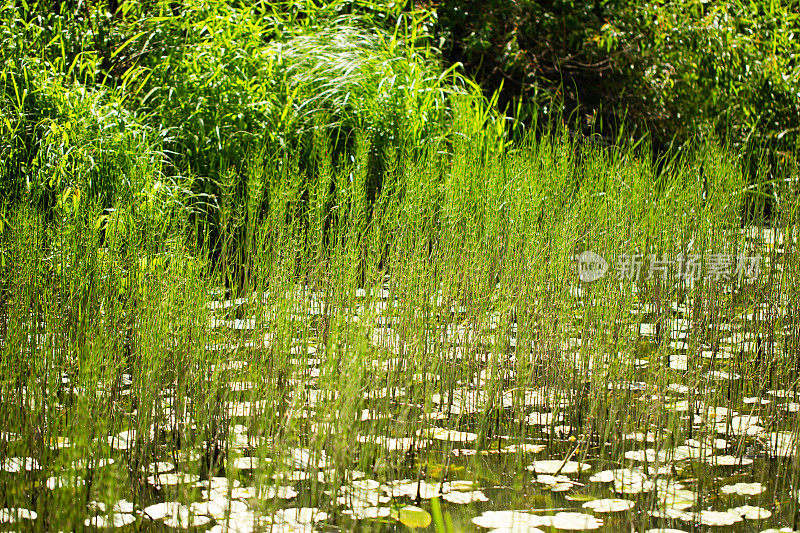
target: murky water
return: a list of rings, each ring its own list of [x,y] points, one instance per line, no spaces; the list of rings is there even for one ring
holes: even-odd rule
[[[226,461],[209,481],[202,473],[201,451],[182,449],[179,443],[162,438],[162,457],[151,457],[143,483],[116,504],[91,503],[85,526],[159,530],[242,531],[434,530],[438,518],[455,531],[529,532],[557,530],[641,531],[761,531],[792,526],[797,512],[797,403],[794,391],[741,384],[762,341],[740,324],[721,324],[714,334],[722,341],[690,351],[691,321],[678,308],[666,324],[672,340],[666,361],[655,349],[659,328],[644,311],[630,326],[641,344],[636,356],[591,349],[579,334],[561,343],[562,370],[589,373],[616,367],[603,392],[612,406],[616,397],[645,419],[638,421],[639,431],[625,431],[625,413],[615,413],[618,422],[606,424],[580,395],[598,395],[597,381],[580,391],[570,387],[528,385],[516,379],[513,360],[518,349],[515,323],[511,325],[502,364],[495,364],[497,316],[489,316],[479,329],[456,320],[438,326],[422,349],[438,350],[466,369],[458,381],[443,387],[438,376],[422,372],[405,388],[370,382],[364,392],[355,441],[363,464],[339,464],[323,443],[311,447],[301,434],[326,435],[325,408],[340,392],[319,388],[320,376],[331,369],[317,328],[297,339],[290,353],[297,376],[289,380],[284,411],[276,415],[252,397],[253,383],[247,355],[269,345],[273,338],[258,332],[256,317],[229,318],[229,311],[247,303],[215,301],[212,327],[225,334],[207,350],[227,354],[225,364],[211,370],[224,373],[229,389],[224,407],[230,426]],[[372,328],[371,341],[377,355],[371,368],[375,376],[407,371],[403,354],[413,340],[395,331],[390,316],[382,315]],[[135,431],[106,436],[110,458],[74,468],[95,470],[108,483],[125,482],[132,464]],[[19,477],[37,476],[53,491],[80,490],[82,478],[71,473],[44,475],[35,459],[8,455],[1,461],[7,485]],[[253,434],[248,424],[256,417],[296,417],[301,431],[295,436]],[[37,523],[33,512],[8,506],[0,517],[0,522],[24,529]],[[169,391],[164,391],[162,409],[174,420],[186,419]],[[301,318],[322,314],[322,297],[311,297]],[[385,292],[369,304],[383,312],[396,306]],[[673,373],[658,382],[647,377],[660,368]],[[421,386],[430,386],[429,404],[419,404]],[[123,394],[132,386],[131,376],[123,377]],[[607,428],[603,435],[586,430],[593,427]],[[3,440],[11,444],[20,436],[3,435]],[[353,309],[353,320],[363,319],[363,313]],[[442,511],[432,518],[436,499]]]

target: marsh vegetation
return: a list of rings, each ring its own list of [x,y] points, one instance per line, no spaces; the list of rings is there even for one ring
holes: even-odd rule
[[[798,528],[800,319],[797,172],[708,140],[661,156],[645,141],[599,145],[555,123],[539,129],[510,123],[457,68],[440,69],[433,49],[415,40],[416,14],[395,13],[395,32],[385,32],[331,7],[308,13],[204,4],[148,16],[125,3],[128,37],[104,56],[70,48],[69,30],[83,24],[120,29],[94,11],[71,26],[54,14],[47,24],[20,16],[21,8],[3,7],[4,27],[24,31],[42,52],[38,61],[25,48],[4,47],[0,251],[0,525],[3,530],[69,531],[114,528],[151,531],[526,531],[791,531]],[[609,269],[591,281],[581,280],[587,250],[605,260]]]

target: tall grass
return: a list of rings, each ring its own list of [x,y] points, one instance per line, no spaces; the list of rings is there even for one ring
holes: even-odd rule
[[[482,509],[551,508],[575,505],[544,488],[530,449],[555,460],[588,462],[598,469],[632,467],[639,452],[656,457],[642,469],[653,484],[625,519],[608,518],[608,529],[670,524],[646,514],[662,506],[665,479],[690,486],[693,511],[719,505],[719,486],[732,477],[680,446],[724,436],[726,452],[741,464],[736,476],[768,485],[760,503],[773,509],[775,525],[795,527],[798,431],[792,399],[797,394],[797,199],[792,175],[768,176],[713,144],[688,148],[669,160],[655,162],[646,143],[596,147],[559,130],[509,146],[506,125],[470,82],[436,65],[436,51],[418,43],[412,15],[399,14],[395,31],[371,29],[333,9],[299,23],[292,11],[190,2],[182,12],[121,13],[137,23],[107,42],[107,56],[93,55],[4,8],[3,16],[35,33],[40,61],[7,44],[2,75],[0,269],[0,507],[36,511],[20,526],[38,530],[76,530],[114,520],[129,527],[159,528],[158,503],[179,501],[178,523],[200,518],[219,530],[238,531],[292,522],[285,508],[316,508],[323,524],[344,529],[385,529],[428,516],[406,506],[426,501],[448,481],[469,479],[493,498],[481,507],[442,506],[461,529]],[[618,279],[614,269],[634,253],[674,262],[696,253],[708,264],[716,254],[762,256],[761,272],[752,279],[699,277],[692,282],[643,272],[637,280]],[[588,250],[604,256],[613,267],[593,283],[580,282],[575,255]],[[563,481],[576,499],[603,493],[599,484],[575,475]],[[765,193],[779,196],[769,220],[758,206]],[[733,418],[724,407],[759,419]]]
[[[765,390],[796,389],[794,294],[796,211],[782,211],[770,233],[783,242],[762,241],[762,227],[749,223],[741,233],[741,207],[747,193],[741,167],[712,146],[674,163],[672,170],[657,177],[645,148],[577,151],[569,137],[551,136],[490,157],[478,147],[458,146],[451,157],[429,150],[422,159],[402,158],[371,204],[368,189],[370,151],[364,147],[350,167],[337,168],[320,148],[321,189],[309,194],[290,157],[282,166],[257,166],[247,176],[263,190],[264,214],[257,224],[245,215],[252,291],[233,302],[217,291],[230,273],[211,264],[186,244],[188,215],[174,214],[172,225],[152,232],[147,203],[120,204],[104,226],[96,224],[103,207],[83,207],[53,227],[33,208],[20,205],[8,212],[1,237],[4,261],[1,444],[4,457],[33,457],[42,468],[20,473],[2,473],[2,506],[37,510],[36,529],[75,529],[94,514],[87,502],[128,500],[141,509],[161,500],[191,502],[203,498],[193,476],[223,476],[253,487],[252,510],[269,515],[286,505],[269,491],[288,484],[298,490],[293,507],[318,507],[330,515],[328,521],[350,529],[357,472],[383,483],[405,478],[436,483],[470,474],[453,466],[452,448],[496,449],[510,443],[544,443],[550,456],[624,466],[632,432],[652,435],[658,450],[711,433],[668,407],[681,397],[670,391],[680,384],[700,417],[708,406],[741,406],[743,396],[766,398]],[[763,253],[765,269],[753,283],[701,281],[691,286],[672,280],[578,283],[573,256],[586,248],[616,260],[622,253]],[[796,455],[774,462],[777,478],[770,494],[786,503]],[[795,422],[773,406],[758,410],[767,431],[799,432]],[[430,441],[422,431],[434,427],[473,432],[475,444]],[[176,486],[148,478],[159,461],[171,461],[187,477]],[[694,476],[699,503],[719,480],[697,464],[676,477]],[[738,458],[764,444],[739,434],[728,445]],[[242,455],[263,459],[253,474],[233,466]],[[223,228],[249,206],[226,205],[222,199]],[[531,410],[554,413],[544,428],[525,422]],[[508,459],[521,477],[531,457],[519,451]],[[715,381],[705,371],[710,368],[739,374],[739,378]],[[736,355],[714,363],[699,352],[722,353],[724,345]],[[336,197],[326,206],[327,180],[336,183]],[[656,338],[639,335],[641,322],[654,326]],[[324,231],[324,220],[331,209],[339,213]],[[685,332],[687,348],[669,344]],[[678,354],[689,361],[683,369],[673,363]],[[231,508],[236,520],[256,520]],[[735,337],[724,340],[726,323]]]

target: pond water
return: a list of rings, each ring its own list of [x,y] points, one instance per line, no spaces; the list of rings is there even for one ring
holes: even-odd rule
[[[214,470],[207,469],[209,446],[186,447],[162,427],[150,435],[149,457],[136,454],[143,438],[133,428],[99,437],[108,455],[85,457],[58,473],[12,451],[21,435],[3,434],[7,453],[0,464],[5,487],[21,486],[19,492],[6,494],[0,524],[9,529],[43,528],[39,513],[13,503],[26,501],[30,481],[40,490],[84,493],[87,479],[118,488],[139,479],[127,496],[107,502],[90,497],[83,525],[87,528],[219,531],[400,531],[409,529],[459,531],[527,532],[548,531],[790,531],[797,518],[798,440],[796,381],[754,383],[754,364],[766,348],[785,356],[780,333],[764,325],[775,307],[761,305],[698,333],[696,317],[680,305],[663,314],[641,305],[622,322],[632,341],[625,351],[595,345],[577,326],[569,327],[550,358],[535,357],[538,340],[523,337],[514,321],[491,312],[478,323],[454,309],[422,336],[397,327],[391,311],[402,306],[386,289],[375,294],[358,293],[349,320],[368,326],[371,355],[361,355],[362,375],[354,376],[332,359],[340,357],[324,340],[324,297],[308,292],[296,313],[306,329],[292,340],[281,401],[259,397],[258,355],[277,339],[247,309],[253,298],[210,303],[217,339],[206,348],[218,361],[210,370],[227,385],[217,420],[227,426]],[[175,424],[191,423],[190,406],[167,388],[158,407]],[[436,352],[439,367],[412,366],[413,354]],[[122,375],[121,396],[130,395],[137,377]],[[522,353],[532,361],[520,379]],[[351,411],[342,396],[359,399]],[[66,439],[52,448],[69,450]],[[528,377],[547,374],[543,383]],[[355,417],[351,427],[340,421]]]

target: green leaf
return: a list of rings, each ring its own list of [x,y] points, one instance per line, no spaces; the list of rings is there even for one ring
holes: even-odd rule
[[[394,518],[404,525],[412,529],[428,527],[432,523],[432,518],[430,514],[422,508],[414,506],[405,506],[395,510],[393,508],[392,517]]]
[[[111,58],[116,57],[120,53],[133,41],[137,39],[147,32],[142,31],[133,36],[126,41],[121,45],[111,54]]]

